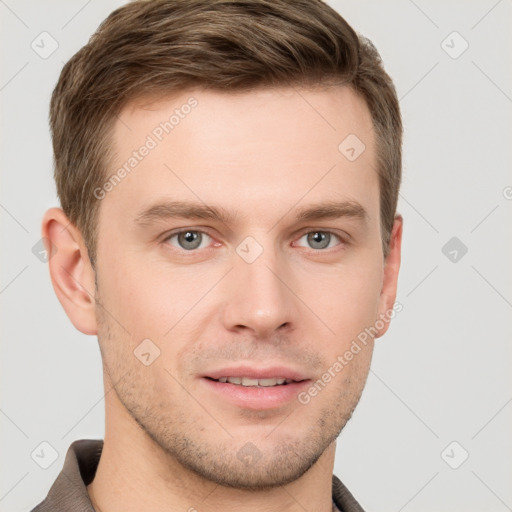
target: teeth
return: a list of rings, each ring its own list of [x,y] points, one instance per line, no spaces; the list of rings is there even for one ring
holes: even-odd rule
[[[243,386],[257,386],[259,382],[258,379],[253,379],[245,377],[243,377],[241,382]]]
[[[277,384],[277,379],[275,378],[269,378],[265,379],[259,379],[258,382],[260,386],[273,386]]]
[[[271,387],[271,386],[287,384],[293,382],[291,379],[277,378],[273,378],[255,379],[247,377],[222,377],[218,379],[219,382],[224,383],[228,382],[234,384],[246,386],[251,387],[249,386]]]

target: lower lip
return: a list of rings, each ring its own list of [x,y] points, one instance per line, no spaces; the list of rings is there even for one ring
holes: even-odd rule
[[[229,401],[234,405],[246,409],[261,410],[278,408],[296,399],[299,393],[308,386],[309,380],[305,380],[300,382],[293,382],[288,384],[269,387],[245,386],[221,382],[206,378],[202,378],[202,380],[209,389],[224,399]]]

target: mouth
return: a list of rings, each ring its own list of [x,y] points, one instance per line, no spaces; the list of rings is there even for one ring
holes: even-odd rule
[[[285,386],[295,382],[300,382],[292,379],[279,377],[269,378],[262,378],[260,379],[248,377],[221,377],[217,379],[206,377],[211,380],[222,383],[229,383],[231,384],[249,387],[266,387]]]
[[[225,368],[210,372],[201,379],[204,384],[208,393],[212,393],[212,399],[229,403],[236,408],[258,410],[266,410],[279,408],[294,403],[299,392],[303,390],[312,381],[306,375],[285,367],[275,367],[264,369],[258,369],[248,366],[241,366],[236,368]]]

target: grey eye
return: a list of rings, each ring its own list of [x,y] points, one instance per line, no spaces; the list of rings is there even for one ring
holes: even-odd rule
[[[174,235],[177,239],[180,248],[187,250],[192,250],[196,249],[200,247],[203,239],[203,234],[198,231],[183,231],[185,232],[178,233]]]
[[[323,249],[329,246],[331,239],[331,234],[328,232],[316,231],[307,234],[307,241],[311,248],[316,249]]]

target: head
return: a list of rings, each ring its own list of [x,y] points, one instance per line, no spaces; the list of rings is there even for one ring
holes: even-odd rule
[[[65,66],[52,97],[50,114],[55,158],[55,176],[62,210],[49,210],[43,224],[44,235],[58,248],[49,260],[53,282],[61,303],[78,330],[98,336],[106,378],[116,391],[112,407],[122,409],[163,452],[193,472],[227,486],[257,489],[292,481],[309,469],[334,441],[357,405],[369,370],[374,339],[385,333],[393,311],[400,258],[401,218],[395,214],[401,175],[401,121],[395,90],[372,44],[356,34],[336,12],[320,1],[220,0],[134,1],[112,12],[87,44]],[[222,382],[223,378],[243,375],[253,378],[286,377],[290,382],[265,391],[263,398],[240,385]]]

